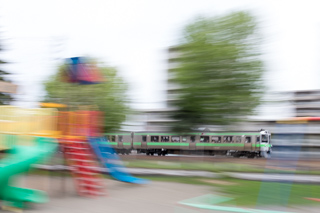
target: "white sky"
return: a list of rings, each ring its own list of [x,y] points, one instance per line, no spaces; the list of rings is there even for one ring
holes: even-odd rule
[[[0,33],[1,43],[8,51],[1,53],[0,57],[12,63],[5,66],[6,70],[14,74],[12,78],[18,84],[21,101],[15,104],[31,107],[35,105],[43,93],[41,82],[47,79],[54,71],[61,59],[68,57],[86,55],[96,57],[110,65],[117,67],[130,85],[130,93],[137,103],[135,107],[146,108],[161,107],[156,103],[164,100],[166,62],[167,58],[166,49],[176,43],[184,25],[198,15],[212,15],[224,13],[233,10],[250,10],[259,18],[265,39],[264,49],[267,72],[265,78],[270,91],[284,91],[320,88],[319,73],[320,45],[319,41],[320,17],[318,10],[320,4],[318,0],[297,1],[291,0],[223,0],[163,0],[159,1],[151,0],[118,0],[114,1],[100,0],[20,0],[0,0]]]

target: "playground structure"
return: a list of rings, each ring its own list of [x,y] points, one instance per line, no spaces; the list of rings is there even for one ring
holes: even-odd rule
[[[112,158],[108,153],[104,153],[104,149],[110,150],[111,148],[102,136],[102,127],[99,119],[102,119],[102,113],[98,111],[86,111],[82,110],[69,112],[64,111],[59,112],[55,109],[50,108],[26,109],[10,106],[0,106],[0,151],[9,151],[6,157],[3,158],[0,163],[0,200],[6,201],[5,205],[12,206],[18,208],[23,208],[25,202],[34,202],[39,203],[46,202],[48,199],[44,192],[28,189],[14,187],[12,180],[17,175],[28,172],[32,164],[38,163],[44,161],[54,154],[59,148],[63,151],[65,160],[72,168],[71,172],[74,179],[77,192],[80,196],[88,196],[90,197],[106,195],[103,183],[103,178],[99,169],[100,165],[98,160],[102,161],[102,165],[107,167],[111,176],[120,181],[139,184],[146,183],[141,179],[133,177],[126,172],[119,162],[115,162],[115,160],[120,161],[117,156]]]
[[[54,125],[56,117],[55,118],[56,110],[54,109],[23,109],[11,106],[2,106],[0,109],[0,151],[9,151],[11,152],[0,161],[0,198],[3,202],[3,205],[19,208],[24,208],[26,202],[42,203],[47,201],[48,199],[44,192],[31,189],[21,188],[15,187],[13,180],[17,175],[28,172],[32,164],[46,160],[48,158],[55,153],[58,146],[53,136],[56,134]]]
[[[19,174],[25,173],[30,169],[31,165],[43,161],[55,153],[59,148],[63,153],[63,158],[72,168],[72,173],[77,191],[80,196],[98,196],[105,195],[105,188],[103,185],[103,178],[100,173],[98,160],[102,161],[102,165],[107,167],[112,177],[120,181],[131,183],[142,184],[147,182],[143,180],[133,177],[125,171],[118,158],[113,158],[104,150],[114,152],[110,146],[102,136],[102,122],[103,117],[102,112],[95,110],[59,111],[55,108],[62,108],[66,109],[66,105],[50,103],[41,103],[42,108],[34,109],[24,109],[12,106],[0,106],[0,151],[9,151],[9,154],[0,161],[0,200],[5,201],[5,205],[20,208],[24,208],[24,202],[35,202],[39,203],[46,202],[48,199],[44,192],[28,189],[14,187],[13,178]],[[95,65],[88,63],[87,59],[79,57],[75,57],[67,60],[64,72],[62,78],[65,82],[85,85],[88,84],[96,84],[105,81],[103,77]]]

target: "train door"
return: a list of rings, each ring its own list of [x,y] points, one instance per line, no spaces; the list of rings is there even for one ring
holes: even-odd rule
[[[117,142],[116,144],[117,138],[117,136],[115,135],[108,135],[107,137],[108,141],[114,149],[117,145],[116,146]]]
[[[195,150],[196,148],[196,136],[189,136],[187,137],[189,144],[189,149],[191,150]]]
[[[117,139],[118,144],[118,148],[121,149],[123,149],[123,135],[118,135],[117,137],[118,141]]]
[[[147,145],[148,137],[150,136],[144,135],[142,135],[141,148],[143,149],[147,149]]]
[[[124,149],[132,149],[132,139],[131,135],[127,134],[123,136],[123,142],[122,144]]]
[[[246,151],[252,151],[252,144],[254,144],[254,141],[252,140],[252,136],[243,135],[242,138],[244,145],[245,152]]]
[[[252,151],[260,151],[260,135],[256,135],[258,136],[255,136],[252,146]]]
[[[263,153],[265,153],[269,151],[270,149],[269,135],[265,133],[262,133],[260,136],[260,151]]]

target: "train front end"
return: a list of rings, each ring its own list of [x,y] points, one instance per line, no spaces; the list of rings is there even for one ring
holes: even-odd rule
[[[260,132],[260,139],[261,137],[260,144],[260,152],[262,157],[266,157],[270,156],[270,155],[272,151],[271,134],[268,130],[263,130],[263,128]]]

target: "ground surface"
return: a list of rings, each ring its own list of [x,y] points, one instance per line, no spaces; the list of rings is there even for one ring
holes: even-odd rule
[[[212,189],[205,186],[199,186],[187,184],[160,182],[151,182],[150,184],[142,186],[123,183],[112,180],[105,179],[107,196],[95,198],[84,198],[77,196],[74,188],[73,181],[69,178],[38,176],[29,176],[26,178],[20,178],[19,180],[20,184],[31,188],[48,191],[51,199],[49,203],[35,205],[32,209],[24,211],[27,212],[56,213],[57,212],[61,213],[86,212],[84,213],[99,212],[125,213],[132,212],[146,213],[153,212],[155,213],[160,212],[191,212],[211,212],[213,211],[197,209],[190,207],[179,205],[178,202],[187,199],[206,194],[211,193]]]
[[[108,179],[105,180],[107,196],[91,199],[77,196],[74,187],[73,180],[69,177],[51,177],[40,175],[29,175],[18,179],[19,185],[22,186],[47,191],[51,199],[49,203],[34,205],[31,209],[24,211],[27,213],[35,213],[39,212],[46,213],[76,213],[80,212],[91,213],[109,212],[116,213],[128,213],[132,212],[147,213],[169,212],[178,213],[192,213],[221,212],[219,211],[207,210],[178,204],[179,201],[197,197],[204,195],[217,193],[214,187],[187,184],[152,181],[150,184],[142,186],[127,184]],[[268,207],[268,209],[279,210],[290,212],[319,212],[318,208],[314,206],[308,206],[291,209],[274,207]],[[229,182],[224,182],[222,185],[227,184]]]

